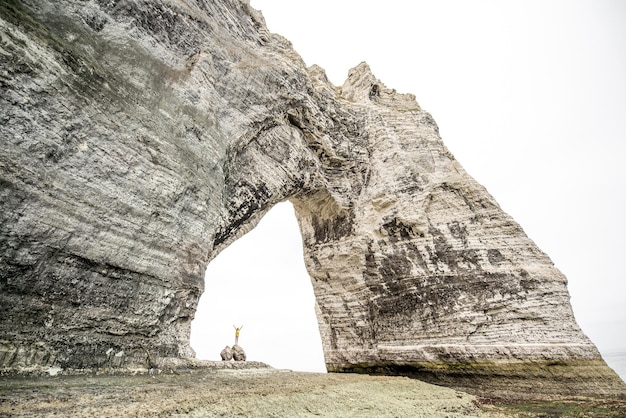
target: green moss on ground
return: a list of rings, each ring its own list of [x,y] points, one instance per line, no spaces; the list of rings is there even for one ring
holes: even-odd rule
[[[494,406],[496,410],[500,411],[505,414],[520,417],[542,417],[546,418],[559,417],[626,417],[626,400],[614,399],[586,399],[557,400],[517,401],[508,402],[500,400],[493,402],[483,400],[482,404],[490,404]]]

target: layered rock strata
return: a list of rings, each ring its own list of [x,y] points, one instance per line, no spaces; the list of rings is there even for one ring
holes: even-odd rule
[[[327,367],[332,371],[429,372],[453,378],[460,367],[467,376],[479,369],[491,377],[513,365],[535,364],[544,372],[557,363],[574,376],[592,376],[599,392],[624,389],[573,320],[565,278],[484,189],[467,174],[441,142],[435,122],[410,95],[397,94],[374,77],[365,63],[352,69],[343,87],[333,87],[319,67],[306,68],[287,40],[267,31],[262,16],[243,0],[182,1],[26,0],[0,3],[0,130],[3,151],[0,155],[0,367],[6,371],[24,371],[53,366],[69,370],[151,368],[169,360],[193,357],[188,335],[208,262],[227,246],[252,228],[274,204],[288,199],[294,203],[302,233],[307,267],[312,278]]]

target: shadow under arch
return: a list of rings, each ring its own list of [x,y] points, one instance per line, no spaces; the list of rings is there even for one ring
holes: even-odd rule
[[[243,326],[239,342],[246,352],[248,359],[264,362],[274,367],[301,371],[326,372],[322,346],[315,309],[315,298],[310,279],[304,264],[302,240],[292,204],[288,202],[281,202],[272,207],[255,228],[223,250],[208,266],[205,277],[205,290],[200,300],[191,328],[190,342],[198,359],[219,360],[222,348],[234,345],[234,325]]]

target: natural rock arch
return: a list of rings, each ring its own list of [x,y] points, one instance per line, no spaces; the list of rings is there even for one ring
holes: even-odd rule
[[[314,285],[327,367],[332,371],[364,370],[391,373],[425,373],[436,378],[525,373],[519,366],[534,367],[535,376],[554,376],[556,362],[577,375],[604,381],[601,388],[616,388],[616,379],[574,321],[564,277],[480,185],[468,176],[442,143],[432,117],[412,97],[386,88],[363,63],[351,71],[343,87],[331,86],[320,67],[307,68],[285,39],[268,33],[260,14],[241,1],[138,3],[62,1],[0,4],[3,57],[2,127],[1,190],[0,365],[5,371],[37,370],[53,365],[68,369],[111,369],[163,367],[167,360],[191,357],[189,330],[208,261],[258,221],[273,204],[289,198],[295,206],[305,245],[305,261]]]
[[[233,325],[245,323],[242,344],[251,360],[261,360],[275,368],[314,372],[326,372],[315,308],[315,298],[310,278],[304,265],[302,241],[292,203],[282,202],[272,207],[255,228],[232,244],[209,263],[205,276],[205,290],[199,301],[195,316],[191,326],[190,343],[198,359],[216,360],[225,343],[233,344]]]

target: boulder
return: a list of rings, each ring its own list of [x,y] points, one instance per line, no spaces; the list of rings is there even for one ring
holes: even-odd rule
[[[232,349],[228,346],[226,346],[220,353],[221,359],[224,361],[229,361],[233,359],[233,353]]]
[[[241,346],[235,344],[232,348],[232,358],[236,361],[246,361],[246,354],[244,350]]]

